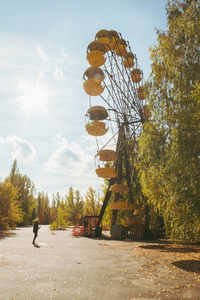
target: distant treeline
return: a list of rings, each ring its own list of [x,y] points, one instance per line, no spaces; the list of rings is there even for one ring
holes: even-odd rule
[[[76,225],[83,216],[84,214],[89,215],[95,215],[99,213],[101,198],[97,196],[97,192],[90,187],[87,192],[84,201],[81,196],[79,190],[74,191],[72,188],[69,188],[68,194],[63,197],[57,192],[55,196],[53,193],[53,199],[51,204],[47,193],[43,192],[39,192],[35,198],[36,190],[34,184],[27,175],[21,175],[17,166],[17,160],[15,159],[9,176],[4,180],[6,181],[0,183],[0,230],[6,230],[11,227],[31,225],[36,218],[38,218],[40,224],[48,224],[53,223],[53,228],[63,228],[72,225]]]

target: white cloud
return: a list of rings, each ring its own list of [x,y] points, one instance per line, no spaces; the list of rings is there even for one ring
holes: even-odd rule
[[[35,149],[30,142],[26,140],[16,136],[10,136],[5,139],[7,143],[13,146],[13,150],[12,156],[14,159],[17,158],[17,160],[25,163],[29,163],[35,160],[36,155],[36,151]]]
[[[36,48],[36,54],[43,60],[48,63],[52,62],[51,61],[51,59],[50,59],[42,48],[43,47],[39,46],[37,47]]]
[[[63,48],[61,48],[61,55],[66,58],[69,58],[69,56],[65,49]]]
[[[82,195],[85,194],[90,186],[97,190],[98,190],[103,183],[103,179],[98,177],[95,171],[94,156],[96,152],[90,151],[92,149],[86,149],[84,145],[85,145],[86,141],[81,139],[79,142],[70,142],[60,135],[58,135],[50,141],[52,142],[51,148],[55,147],[55,150],[48,160],[44,165],[44,170],[47,174],[42,178],[43,185],[53,186],[55,191],[55,186],[57,186],[59,191],[63,194],[66,193],[69,187],[73,187],[73,189],[78,189]]]
[[[64,76],[62,69],[60,68],[55,64],[54,68],[53,66],[52,69],[52,73],[53,77],[57,80],[64,80],[65,79]]]
[[[65,80],[63,72],[61,68],[57,66],[57,64],[49,57],[41,46],[37,46],[36,49],[36,55],[41,58],[44,63],[46,63],[46,72],[48,72],[52,74],[54,78],[55,79],[59,81],[60,80]]]
[[[4,139],[0,137],[0,146],[1,146],[5,143]]]
[[[71,177],[76,178],[84,177],[88,173],[92,166],[93,169],[93,158],[89,155],[82,149],[78,143],[74,142],[69,142],[64,138],[63,137],[58,135],[53,141],[56,147],[57,147],[56,151],[52,154],[48,161],[44,164],[46,172],[53,173],[62,174],[67,175]]]

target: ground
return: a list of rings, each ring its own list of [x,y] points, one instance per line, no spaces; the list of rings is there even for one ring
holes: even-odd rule
[[[71,230],[51,232],[48,226],[42,225],[37,240],[38,245],[32,245],[33,233],[31,227],[15,229],[8,234],[0,234],[0,300],[33,300],[54,299],[58,300],[73,299],[110,299],[114,300],[133,299],[147,300],[152,299],[200,299],[200,247],[196,245],[173,245],[164,240],[154,242],[120,241],[112,240],[106,237],[95,239],[83,237],[72,237]]]

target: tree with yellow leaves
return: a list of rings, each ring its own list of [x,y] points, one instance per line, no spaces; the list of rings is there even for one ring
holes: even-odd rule
[[[144,124],[143,128],[143,132],[139,140],[138,166],[144,195],[148,197],[149,203],[163,215],[167,234],[175,239],[184,240],[200,240],[200,234],[200,120],[200,42],[199,27],[200,3],[196,0],[173,0],[168,2],[166,7],[168,24],[167,32],[157,31],[158,39],[158,45],[150,49],[152,62],[152,72],[146,90],[149,103],[152,110],[152,119]]]
[[[16,223],[18,223],[22,222],[23,218],[23,214],[21,204],[18,200],[18,190],[14,187],[10,181],[9,182],[5,183],[7,182],[0,183],[0,230],[5,230],[9,229],[10,225],[12,228],[16,227]]]
[[[86,215],[91,216],[95,216],[99,215],[100,209],[100,202],[101,200],[96,191],[90,187],[87,192],[85,196],[84,206],[85,214]]]

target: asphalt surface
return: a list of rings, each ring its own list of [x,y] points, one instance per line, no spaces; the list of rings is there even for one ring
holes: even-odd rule
[[[0,300],[33,300],[54,299],[58,300],[73,299],[138,299],[142,300],[157,299],[200,299],[200,264],[199,247],[193,247],[185,252],[186,248],[172,247],[164,243],[156,243],[120,241],[112,240],[107,238],[93,239],[82,237],[72,237],[71,230],[51,232],[48,226],[42,225],[37,238],[37,245],[32,245],[33,233],[31,227],[15,229],[7,235],[0,235]],[[191,262],[186,265],[186,261]]]

